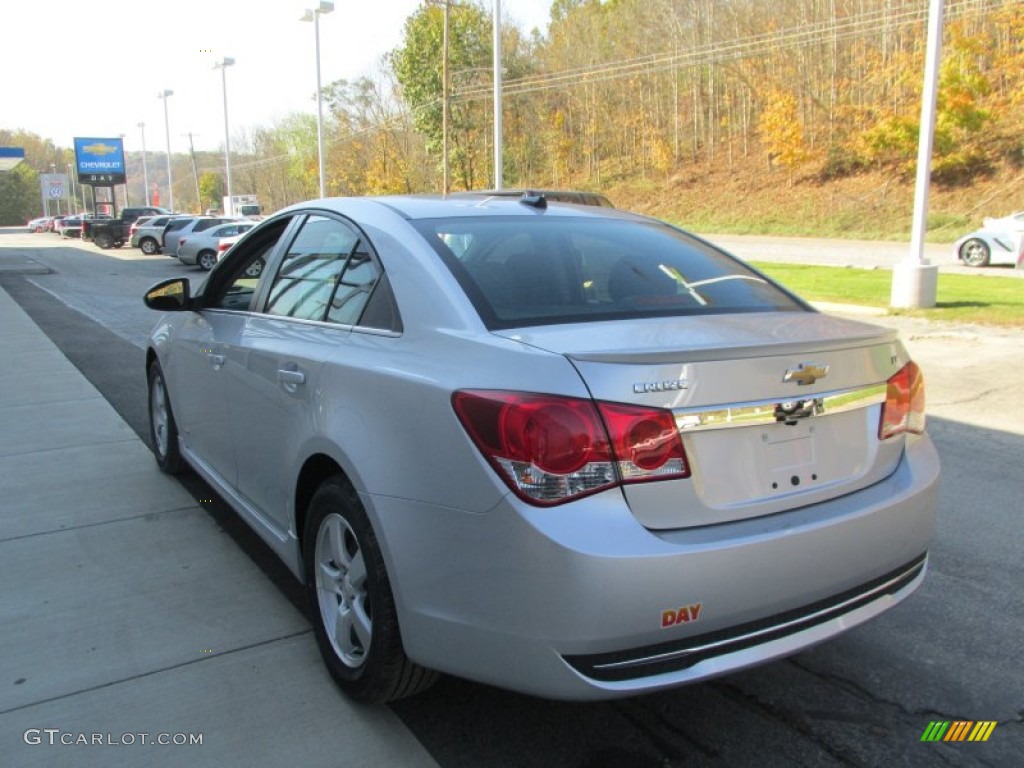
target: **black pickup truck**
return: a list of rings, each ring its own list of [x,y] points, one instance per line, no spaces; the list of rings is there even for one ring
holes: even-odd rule
[[[108,249],[112,247],[120,248],[130,237],[129,229],[132,223],[140,217],[173,213],[161,207],[149,206],[127,207],[122,209],[120,218],[116,219],[92,220],[83,220],[81,235],[83,240],[91,240],[102,249]]]

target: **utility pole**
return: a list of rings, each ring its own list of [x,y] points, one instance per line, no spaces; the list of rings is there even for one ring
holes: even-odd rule
[[[203,210],[202,200],[200,194],[200,190],[198,180],[197,169],[193,139],[193,133],[189,132],[187,135],[189,140],[190,154],[191,161],[193,172],[197,202],[197,212],[201,214]]]
[[[494,135],[493,139],[494,147],[494,188],[500,191],[503,187],[502,124],[502,75],[501,4],[500,0],[494,0],[493,21],[493,89]]]
[[[151,205],[150,189],[148,175],[148,168],[147,153],[145,141],[145,122],[141,122],[136,125],[141,130],[142,142],[144,181],[146,207]]]
[[[442,132],[443,136],[442,151],[443,177],[443,194],[447,195],[450,190],[449,145],[449,122],[450,100],[449,66],[449,19],[450,3],[445,0],[443,12],[443,47],[442,70],[443,109],[442,116]]]

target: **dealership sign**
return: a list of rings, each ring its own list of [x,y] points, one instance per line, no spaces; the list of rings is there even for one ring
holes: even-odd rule
[[[78,180],[81,184],[95,186],[109,186],[126,183],[126,175],[123,142],[121,138],[87,138],[75,137],[74,142]]]

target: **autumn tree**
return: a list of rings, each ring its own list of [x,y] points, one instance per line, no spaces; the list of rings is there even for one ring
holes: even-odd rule
[[[438,4],[424,5],[406,21],[402,45],[391,52],[390,60],[417,129],[425,136],[428,151],[438,159],[442,157],[444,96],[443,67],[444,9]],[[488,69],[491,55],[491,20],[479,6],[453,3],[449,8],[448,61],[449,82],[452,89],[471,85],[474,78]],[[449,159],[456,184],[468,190],[479,186],[486,180],[487,121],[486,112],[476,107],[474,102],[450,98],[448,124]]]
[[[218,173],[210,171],[205,171],[200,176],[198,182],[201,200],[199,206],[200,210],[212,208],[220,209],[222,199],[225,193],[225,189],[222,176]]]
[[[773,89],[767,93],[758,122],[758,128],[770,166],[777,164],[789,169],[791,181],[793,173],[807,158],[808,154],[804,141],[804,134],[797,106],[797,100],[792,93]]]

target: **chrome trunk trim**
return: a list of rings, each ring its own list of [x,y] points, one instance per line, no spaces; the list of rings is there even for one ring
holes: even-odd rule
[[[887,385],[885,382],[868,386],[819,394],[814,396],[787,398],[694,408],[674,409],[673,413],[678,431],[684,434],[700,431],[768,425],[780,423],[793,424],[802,419],[851,411],[883,403],[886,399]]]

